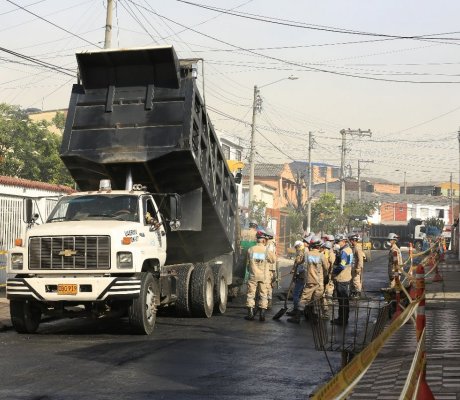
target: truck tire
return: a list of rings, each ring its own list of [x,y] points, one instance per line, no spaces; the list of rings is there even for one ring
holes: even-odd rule
[[[176,294],[177,296],[175,304],[175,308],[177,316],[182,317],[187,317],[191,316],[190,286],[191,276],[193,269],[193,265],[184,265],[176,268],[177,277],[176,278]]]
[[[156,320],[157,308],[157,300],[160,294],[159,291],[159,285],[152,274],[144,271],[141,275],[141,287],[139,297],[132,300],[132,304],[129,308],[129,320],[132,327],[135,332],[141,334],[149,335],[153,332]]]
[[[382,243],[380,241],[376,240],[375,240],[373,241],[372,242],[372,249],[376,250],[380,250],[382,246]]]
[[[15,330],[19,333],[35,333],[39,326],[41,319],[41,310],[39,306],[34,302],[30,300],[10,300],[10,312],[12,324]]]
[[[417,252],[421,252],[422,250],[423,245],[422,242],[418,241],[417,240],[414,244],[414,248]]]
[[[390,246],[389,242],[385,241],[384,243],[383,241],[383,248],[386,250],[390,249],[391,245]]]
[[[212,315],[214,307],[214,276],[211,267],[207,264],[196,264],[193,271],[191,279],[191,301],[192,315],[195,317],[203,317],[210,318]]]
[[[228,297],[228,283],[227,283],[225,267],[218,264],[213,266],[214,284],[214,312],[217,313],[224,314],[226,310]]]

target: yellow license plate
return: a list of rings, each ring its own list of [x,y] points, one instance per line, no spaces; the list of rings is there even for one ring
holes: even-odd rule
[[[77,284],[58,284],[58,295],[76,295],[78,291],[77,288]]]

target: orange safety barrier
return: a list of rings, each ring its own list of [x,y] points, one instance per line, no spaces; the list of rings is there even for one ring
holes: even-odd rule
[[[418,265],[416,272],[417,296],[420,301],[417,309],[416,324],[416,332],[417,340],[419,343],[426,327],[425,306],[425,273],[423,265]],[[419,378],[417,396],[417,400],[434,400],[433,394],[426,380],[426,352],[424,343],[422,343],[421,359],[423,360],[423,366]],[[425,338],[423,334],[423,341]]]

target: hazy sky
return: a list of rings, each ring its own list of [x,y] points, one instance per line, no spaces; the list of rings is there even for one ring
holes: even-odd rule
[[[450,172],[454,172],[454,181],[458,181],[459,151],[457,132],[460,126],[460,28],[458,24],[460,1],[397,0],[375,1],[229,0],[225,1],[193,0],[189,3],[172,0],[117,0],[113,21],[112,47],[125,47],[173,44],[180,58],[198,57],[205,59],[205,76],[206,100],[213,123],[218,130],[240,138],[245,147],[249,146],[253,86],[258,84],[263,102],[262,112],[257,117],[257,161],[277,163],[307,159],[308,132],[313,131],[316,139],[312,160],[340,165],[340,129],[372,129],[372,138],[348,138],[347,161],[356,177],[358,159],[374,161],[361,166],[368,168],[361,174],[403,182],[404,171],[408,182],[449,180]],[[74,53],[103,47],[106,2],[99,0],[0,0],[0,102],[47,109],[66,108],[76,69]],[[66,69],[59,72],[37,65],[38,60]],[[15,56],[10,51],[34,58],[29,60]]]

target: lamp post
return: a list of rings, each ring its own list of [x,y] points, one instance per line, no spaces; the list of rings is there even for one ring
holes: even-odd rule
[[[258,87],[257,85],[254,86],[253,103],[253,109],[251,129],[250,149],[249,160],[250,165],[249,178],[249,196],[248,201],[249,213],[250,217],[252,214],[251,203],[253,199],[254,183],[255,159],[254,161],[255,145],[256,119],[257,113],[261,111],[262,107],[262,100],[260,96],[260,89],[279,82],[285,80],[295,80],[299,78],[292,75],[291,76],[280,79]]]
[[[403,186],[404,190],[403,193],[405,196],[407,193],[406,176],[406,171],[403,171],[398,169],[394,171],[397,172],[403,172],[404,176],[404,181]]]

